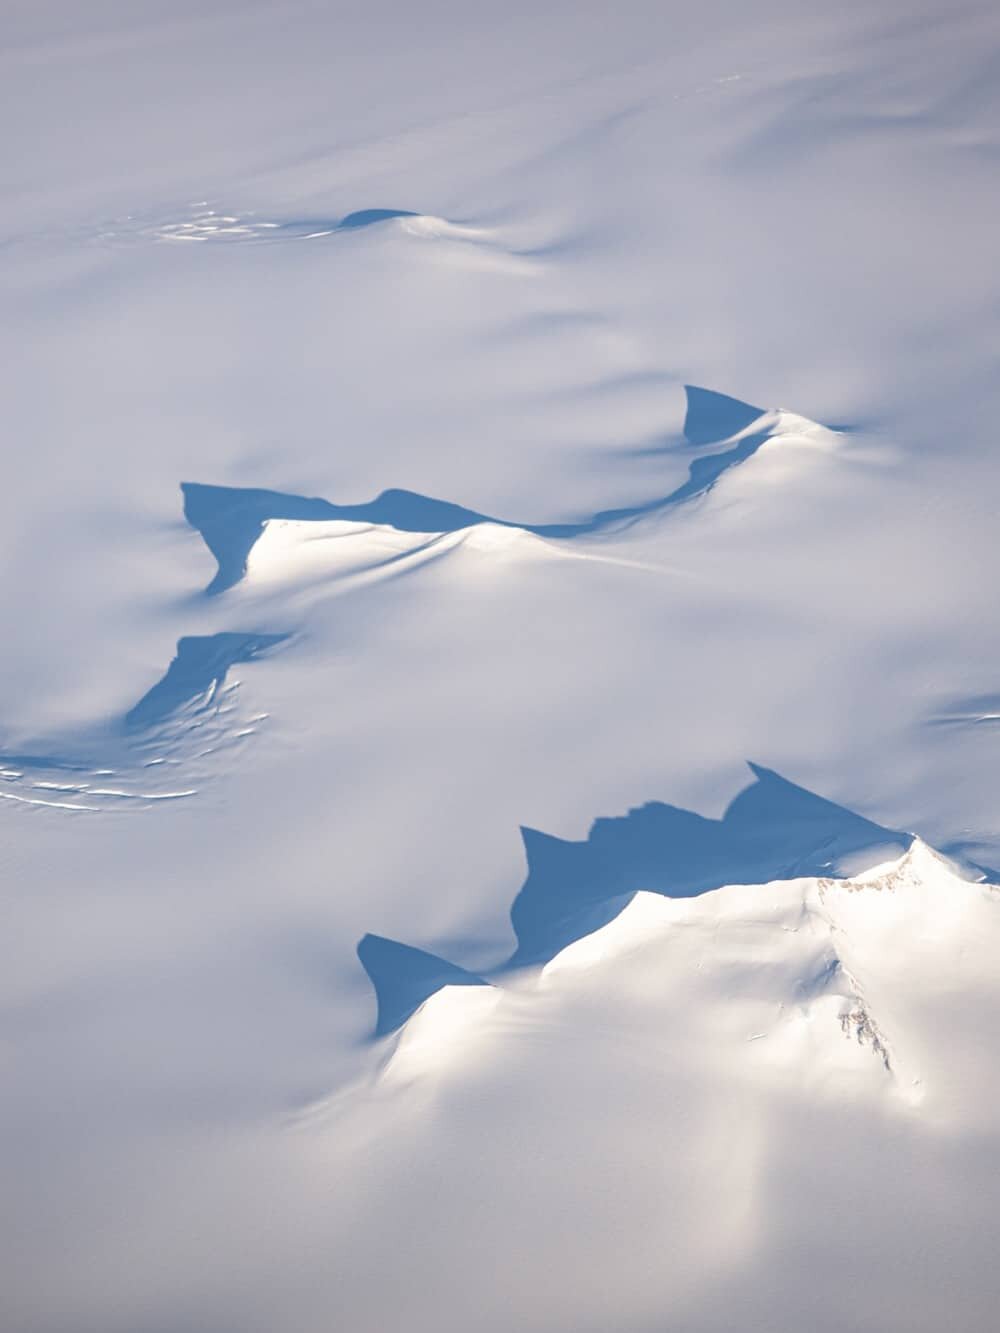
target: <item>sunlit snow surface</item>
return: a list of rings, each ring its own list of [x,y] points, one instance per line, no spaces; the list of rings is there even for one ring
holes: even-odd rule
[[[918,840],[905,855],[851,879],[815,878],[727,887],[686,899],[639,892],[615,920],[559,952],[543,969],[502,985],[447,985],[424,1002],[397,1034],[376,1045],[363,1078],[294,1119],[300,1151],[321,1153],[332,1178],[352,1180],[349,1217],[333,1252],[377,1256],[361,1272],[341,1270],[342,1289],[376,1327],[403,1300],[450,1304],[449,1328],[475,1318],[476,1305],[532,1327],[589,1326],[595,1309],[629,1327],[653,1328],[664,1310],[683,1327],[724,1329],[738,1308],[740,1326],[903,1327],[903,1317],[924,1328],[956,1307],[961,1328],[985,1321],[993,1192],[976,1184],[977,1170],[997,1152],[995,1034],[984,1018],[1000,1000],[995,962],[1000,940],[1000,889],[965,881]],[[374,1274],[390,1237],[394,1246],[393,1286],[383,1291]],[[364,1143],[367,1168],[358,1184],[346,1157]],[[367,1196],[396,1200],[391,1218]],[[465,1280],[456,1283],[452,1267],[459,1255]]]
[[[508,4],[9,0],[0,63],[7,138],[0,247],[5,466],[0,496],[0,874],[7,910],[0,973],[4,1211],[0,1327],[21,1333],[661,1332],[980,1333],[996,1322],[998,900],[1000,853],[1000,620],[996,617],[1000,146],[1000,20],[991,6],[906,3]]]

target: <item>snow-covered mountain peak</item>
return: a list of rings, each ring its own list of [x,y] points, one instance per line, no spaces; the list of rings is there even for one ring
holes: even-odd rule
[[[827,1096],[847,1097],[858,1082],[876,1096],[882,1080],[910,1107],[928,1101],[931,1115],[948,1117],[960,1113],[963,1047],[973,1029],[960,1038],[940,1028],[942,984],[950,990],[948,1005],[971,1014],[996,985],[991,969],[979,963],[956,976],[951,962],[955,949],[984,961],[1000,941],[1000,904],[982,885],[966,880],[925,843],[917,841],[898,859],[852,879],[808,878],[723,887],[688,898],[638,891],[614,919],[563,948],[538,972],[476,984],[449,985],[426,998],[390,1042],[392,1068],[403,1058],[408,1077],[443,1069],[443,1053],[454,1038],[463,1049],[447,1067],[457,1072],[463,1062],[488,1060],[500,1044],[515,1059],[510,1043],[535,1041],[539,1032],[571,1034],[595,1021],[614,1029],[627,1052],[653,1027],[680,1061],[690,1061],[692,1033],[724,1064],[746,1065],[747,1075],[784,1086],[790,1076],[824,1085]],[[669,1036],[682,1011],[687,1036]]]

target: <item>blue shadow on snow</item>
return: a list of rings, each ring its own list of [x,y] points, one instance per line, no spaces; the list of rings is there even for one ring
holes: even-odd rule
[[[250,662],[263,652],[287,640],[289,634],[254,634],[228,632],[207,636],[186,636],[178,640],[176,653],[164,675],[125,715],[124,723],[126,731],[135,732],[153,727],[164,721],[189,702],[202,696],[212,696],[224,685],[229,669],[235,665]]]
[[[114,722],[112,729],[133,739],[167,721],[192,702],[201,699],[201,707],[208,707],[219,689],[223,687],[231,667],[253,661],[263,653],[290,638],[288,633],[270,634],[229,632],[206,636],[184,636],[178,641],[176,653],[163,676],[125,715]],[[81,753],[42,752],[19,753],[0,751],[0,768],[62,771],[76,773],[103,771],[102,764],[114,757],[109,750],[109,738],[106,731],[77,734],[75,746],[71,738],[69,749],[77,748]]]
[[[793,878],[835,875],[844,860],[869,854],[871,863],[899,856],[911,843],[912,835],[885,828],[782,778],[771,769],[749,764],[755,780],[735,797],[720,820],[660,802],[647,803],[622,817],[597,819],[584,842],[566,841],[529,828],[521,828],[528,874],[510,909],[517,945],[511,957],[484,979],[431,955],[370,934],[358,946],[358,956],[374,986],[378,1006],[377,1037],[399,1027],[427,999],[445,985],[491,984],[512,969],[545,964],[565,947],[613,920],[640,890],[672,897],[692,897],[729,884],[760,884]]]
[[[582,521],[541,524],[520,523],[488,515],[454,503],[402,489],[385,490],[374,500],[353,505],[267,490],[181,482],[185,520],[200,533],[217,561],[218,569],[206,591],[217,594],[235,585],[245,574],[248,557],[266,522],[272,519],[307,521],[344,521],[382,525],[413,533],[444,533],[484,523],[519,528],[547,539],[564,540],[614,529],[706,494],[727,470],[749,459],[769,437],[767,430],[742,435],[727,449],[692,460],[687,480],[664,496],[632,506],[600,512]],[[721,394],[686,385],[687,407],[684,429],[686,438],[697,446],[725,442],[761,417],[761,410]]]

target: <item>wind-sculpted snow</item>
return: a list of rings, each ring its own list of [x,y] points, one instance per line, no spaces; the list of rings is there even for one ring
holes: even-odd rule
[[[688,385],[684,434],[693,448],[729,446],[697,457],[690,464],[688,480],[659,499],[597,513],[585,521],[528,525],[491,517],[454,503],[403,490],[386,491],[372,502],[350,505],[262,490],[182,483],[185,517],[200,533],[217,560],[218,570],[207,591],[218,593],[240,582],[266,528],[303,525],[312,537],[374,534],[353,567],[378,570],[445,552],[444,538],[468,536],[481,549],[499,549],[504,532],[513,540],[534,539],[570,545],[575,538],[617,533],[643,518],[708,493],[724,473],[751,458],[761,446],[790,429],[780,413],[768,413],[723,395]],[[163,790],[145,779],[145,770],[179,766],[253,733],[253,725],[227,725],[226,715],[235,711],[225,685],[228,670],[287,640],[288,633],[273,630],[252,634],[228,632],[181,638],[167,673],[126,712],[122,723],[87,728],[26,752],[7,753],[0,778],[19,789],[0,793],[11,801],[91,810],[94,800],[148,800],[195,793],[193,786],[172,784]],[[418,540],[398,546],[382,541],[379,534],[405,534]],[[385,220],[378,209],[351,222],[354,228]],[[81,781],[63,782],[58,775],[67,771],[83,774]],[[137,769],[143,771],[142,782],[125,776]],[[119,786],[102,781],[111,776]]]
[[[1000,723],[1000,694],[992,693],[978,696],[950,700],[928,720],[933,724],[953,726],[994,726]]]
[[[618,918],[637,892],[657,893],[672,899],[694,897],[732,883],[758,883],[837,874],[859,863],[875,864],[902,853],[911,843],[912,835],[886,829],[790,782],[770,770],[751,763],[755,781],[737,795],[719,821],[656,801],[616,818],[596,820],[585,842],[568,842],[532,829],[521,829],[528,874],[511,907],[511,921],[518,943],[513,955],[489,976],[495,983],[518,968],[546,964],[574,942]],[[367,935],[358,952],[375,989],[378,1006],[377,1034],[399,1024],[435,990],[455,983],[461,970],[421,951],[380,939],[377,950]],[[466,973],[463,984],[486,983]]]
[[[235,665],[250,662],[261,653],[282,643],[289,636],[278,634],[245,634],[223,633],[205,638],[187,637],[178,642],[176,654],[163,678],[130,709],[125,718],[126,729],[131,732],[146,730],[164,722],[192,700],[202,700],[201,707],[209,706],[217,691],[224,686],[229,669]]]
[[[104,224],[96,238],[106,242],[143,241],[233,243],[271,243],[323,239],[341,232],[351,232],[396,220],[420,218],[420,214],[407,209],[371,208],[357,210],[338,218],[299,217],[279,219],[261,216],[254,212],[233,213],[204,203],[194,205],[172,217],[155,217],[136,213]]]
[[[996,616],[1000,93],[997,5],[766,3],[329,4],[308,0],[13,0],[3,8],[0,80],[12,129],[0,184],[0,337],[5,375],[0,537],[1,1145],[0,1333],[987,1333],[997,1325],[1000,1122],[1000,877],[1000,789],[1000,619]]]
[[[70,810],[98,810],[112,804],[139,805],[195,795],[207,756],[239,744],[254,733],[265,715],[249,716],[238,707],[238,683],[226,683],[231,667],[252,662],[290,637],[285,634],[230,633],[182,638],[164,675],[123,716],[104,725],[94,725],[25,752],[0,751],[0,798],[21,804],[50,806]]]
[[[356,209],[338,217],[265,215],[255,210],[232,211],[203,202],[167,214],[133,213],[106,221],[84,233],[87,240],[114,247],[153,243],[173,245],[252,246],[335,241],[371,229],[387,229],[402,241],[431,242],[456,247],[454,254],[477,254],[488,264],[521,272],[530,257],[511,252],[491,229],[404,208],[371,207]]]
[[[269,490],[226,487],[187,482],[181,484],[186,520],[200,532],[219,566],[206,591],[217,594],[237,584],[245,575],[249,555],[268,521],[285,520],[306,523],[336,521],[389,527],[408,533],[441,534],[485,524],[517,529],[556,542],[620,532],[634,523],[707,494],[729,470],[747,462],[763,445],[789,435],[828,443],[831,433],[805,419],[781,412],[766,412],[713,391],[686,385],[687,407],[684,430],[687,441],[696,448],[728,444],[728,448],[701,454],[690,462],[688,479],[663,496],[572,521],[533,523],[488,515],[454,502],[400,489],[385,490],[374,501],[344,504]]]

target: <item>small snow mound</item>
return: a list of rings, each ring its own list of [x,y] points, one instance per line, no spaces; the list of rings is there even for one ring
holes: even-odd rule
[[[777,444],[807,447],[814,450],[833,451],[843,443],[840,434],[807,417],[780,408],[767,413],[746,430],[766,428],[770,437],[768,443],[772,447]]]
[[[228,211],[194,204],[186,210],[165,218],[143,218],[132,215],[111,224],[101,232],[102,239],[121,240],[131,238],[174,243],[269,243],[323,239],[374,229],[391,229],[405,235],[427,240],[446,240],[479,244],[490,241],[486,230],[452,222],[444,218],[403,209],[363,209],[338,218],[286,218],[260,215],[256,212]]]
[[[483,1022],[492,1015],[500,999],[500,992],[490,985],[475,986],[446,985],[427,999],[401,1029],[390,1057],[383,1070],[383,1079],[409,1080],[428,1070],[440,1067],[458,1057],[475,1040]]]
[[[421,214],[415,214],[399,218],[397,222],[399,229],[410,235],[426,239],[447,239],[460,241],[481,242],[489,239],[489,232],[485,229],[458,224],[438,216]]]
[[[500,559],[547,549],[547,544],[522,528],[486,521],[450,531],[426,532],[409,531],[386,524],[345,520],[270,519],[264,522],[260,534],[248,553],[245,577],[249,584],[264,586],[323,579],[332,580],[384,577],[447,553],[464,549]]]
[[[271,519],[263,523],[261,533],[248,554],[245,577],[249,582],[261,585],[304,579],[314,576],[335,578],[374,571],[425,551],[440,538],[441,534],[404,531],[387,525],[345,520],[315,520]]]
[[[462,544],[472,549],[487,552],[511,552],[533,546],[540,547],[545,544],[533,534],[521,527],[490,522],[489,521],[469,526],[458,534]]]
[[[642,891],[636,893],[626,907],[609,923],[565,947],[544,966],[541,975],[545,980],[563,972],[590,968],[606,959],[626,953],[647,943],[669,925],[677,917],[676,901],[657,893]]]
[[[132,242],[164,242],[173,244],[270,243],[312,240],[342,236],[373,228],[392,227],[415,237],[483,242],[489,234],[480,229],[452,223],[443,218],[396,208],[366,208],[338,217],[283,217],[246,210],[211,207],[207,201],[199,201],[165,215],[130,214],[107,221],[96,229],[96,240],[118,244]]]

